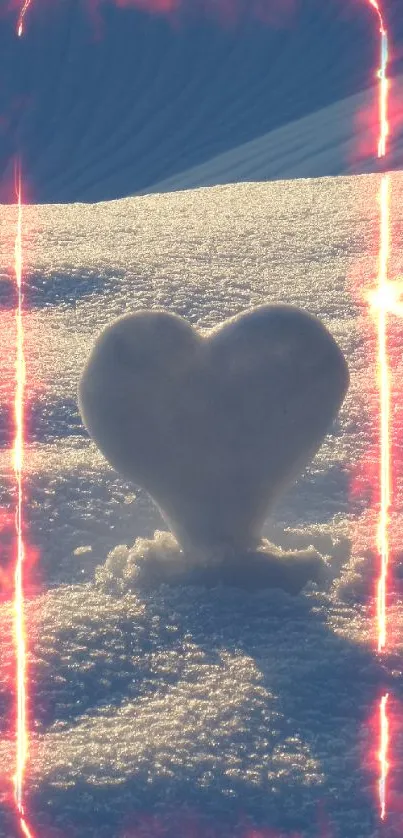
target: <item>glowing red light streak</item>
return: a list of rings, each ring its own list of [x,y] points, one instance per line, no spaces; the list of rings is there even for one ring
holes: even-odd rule
[[[379,18],[381,39],[381,64],[377,74],[380,81],[379,90],[379,111],[380,133],[378,145],[378,158],[386,156],[386,145],[389,132],[388,117],[388,104],[389,82],[387,76],[387,70],[389,57],[388,54],[388,35],[384,23],[382,12],[377,0],[367,0],[375,10]]]
[[[380,239],[377,289],[368,295],[371,308],[377,319],[377,367],[380,401],[380,507],[377,532],[377,547],[380,559],[380,574],[377,586],[377,608],[378,652],[384,651],[387,640],[387,630],[386,611],[388,572],[390,560],[389,533],[391,499],[392,495],[391,464],[391,400],[392,382],[388,351],[388,336],[387,332],[388,314],[403,315],[403,306],[400,300],[403,290],[402,285],[399,281],[389,282],[388,271],[390,252],[390,179],[387,174],[382,177],[379,197],[380,209]],[[389,104],[389,82],[387,76],[389,58],[388,37],[378,0],[367,0],[378,15],[381,40],[381,63],[378,71],[379,85],[379,127],[378,158],[385,158],[387,151],[387,141],[389,134],[388,112]],[[386,803],[388,770],[389,726],[387,711],[388,694],[384,694],[380,702],[380,746],[379,753],[380,773],[378,789],[381,819],[385,820],[387,812]]]
[[[31,0],[24,0],[24,2],[19,15],[17,26],[17,32],[19,38],[23,35],[24,27],[24,20],[27,12],[31,4]]]
[[[380,704],[380,745],[378,757],[380,765],[379,792],[380,808],[381,819],[384,820],[386,816],[386,784],[389,767],[388,758],[387,760],[389,741],[389,726],[387,710],[388,693],[382,697]]]
[[[377,547],[381,563],[377,594],[378,651],[382,651],[386,645],[386,606],[388,571],[390,555],[388,530],[390,521],[391,483],[390,423],[391,401],[391,373],[388,355],[387,322],[388,310],[393,289],[388,286],[388,265],[390,253],[390,183],[389,176],[382,177],[379,200],[381,214],[380,247],[378,281],[378,289],[372,297],[372,310],[376,309],[378,337],[378,375],[380,399],[380,508],[377,535]]]
[[[377,290],[368,294],[372,311],[376,313],[378,337],[378,373],[380,397],[380,509],[377,533],[377,547],[381,562],[380,575],[377,588],[378,651],[382,651],[386,644],[386,607],[388,572],[390,554],[388,529],[391,498],[390,428],[391,388],[391,373],[388,355],[387,334],[387,315],[391,313],[403,317],[402,283],[388,281],[388,265],[390,253],[390,178],[386,175],[382,178],[379,198],[380,204],[380,240],[378,282]],[[24,818],[23,799],[23,783],[25,766],[28,754],[28,735],[26,723],[27,692],[26,687],[26,643],[24,623],[23,573],[24,547],[22,532],[22,476],[25,367],[23,343],[22,302],[22,211],[21,174],[19,170],[17,189],[18,213],[17,235],[15,245],[15,272],[18,291],[17,330],[17,342],[15,416],[16,431],[13,461],[17,484],[18,498],[16,513],[17,555],[14,608],[17,669],[17,753],[14,786],[15,801],[19,812],[21,829],[26,838],[34,838]],[[378,158],[386,157],[389,132],[388,113],[389,82],[387,77],[388,59],[388,35],[384,24],[382,11],[377,0],[367,0],[379,17],[381,41],[381,64],[378,71],[379,85],[379,113],[380,131],[378,143]],[[388,770],[387,754],[389,741],[389,731],[386,693],[380,701],[380,721],[381,741],[379,755],[381,774],[379,782],[379,796],[382,819],[386,814],[386,781]],[[20,38],[23,34],[25,16],[33,0],[24,0],[18,19],[17,33]],[[161,9],[170,6],[170,1],[161,3]]]
[[[27,656],[24,615],[24,599],[23,572],[25,553],[23,534],[23,482],[22,478],[24,443],[24,392],[26,375],[24,353],[24,338],[22,308],[23,297],[22,290],[22,196],[21,169],[18,163],[16,170],[17,226],[15,242],[15,275],[18,297],[16,316],[17,337],[16,342],[16,387],[14,407],[15,433],[13,452],[13,466],[16,480],[17,496],[15,519],[17,543],[17,552],[15,572],[14,615],[14,627],[16,670],[16,693],[17,697],[16,718],[16,754],[15,773],[13,778],[15,804],[19,814],[21,830],[26,838],[34,838],[24,817],[23,790],[25,768],[28,755],[27,704]]]
[[[395,284],[388,285],[388,265],[390,253],[390,180],[388,174],[382,177],[379,199],[380,205],[380,240],[377,291],[370,294],[371,309],[377,315],[378,349],[378,375],[380,398],[380,510],[377,534],[377,546],[381,562],[380,574],[377,590],[378,652],[383,650],[386,644],[386,608],[387,580],[389,561],[389,539],[388,534],[391,491],[390,420],[391,385],[391,375],[388,356],[387,333],[387,315],[390,303],[395,292]],[[387,77],[388,59],[388,37],[379,5],[377,0],[367,0],[377,13],[380,25],[381,45],[381,64],[378,73],[379,83],[379,119],[380,129],[378,147],[378,158],[385,157],[387,138],[389,133],[388,118],[388,97],[389,85]]]

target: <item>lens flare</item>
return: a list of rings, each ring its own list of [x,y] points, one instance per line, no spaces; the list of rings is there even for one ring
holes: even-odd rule
[[[384,651],[387,643],[387,608],[388,574],[390,559],[389,532],[392,491],[391,466],[391,408],[392,376],[388,350],[388,315],[403,316],[403,305],[401,299],[403,292],[403,283],[399,280],[389,281],[388,272],[391,242],[391,225],[390,216],[391,186],[389,174],[382,177],[379,196],[380,214],[380,238],[377,288],[366,295],[377,324],[377,369],[380,403],[380,469],[379,473],[380,493],[380,506],[377,531],[377,548],[380,559],[380,572],[377,588],[377,616],[378,652]],[[381,60],[378,72],[379,86],[379,126],[378,159],[386,158],[389,132],[388,112],[389,104],[389,83],[387,75],[389,58],[388,35],[384,22],[382,10],[377,0],[367,0],[378,16],[381,41]],[[379,761],[380,765],[379,792],[380,818],[385,821],[387,814],[386,798],[387,792],[389,733],[389,723],[387,711],[388,693],[381,697],[379,709],[380,739]]]
[[[389,281],[388,274],[391,244],[390,221],[391,187],[390,177],[386,174],[382,177],[379,196],[380,216],[380,237],[377,282],[377,287],[367,293],[366,298],[377,326],[377,370],[380,405],[380,461],[379,466],[380,506],[376,540],[380,563],[379,578],[377,584],[377,626],[378,652],[384,651],[387,643],[387,599],[390,558],[389,533],[392,492],[391,465],[391,426],[392,374],[388,348],[388,316],[403,317],[403,280]],[[14,583],[14,627],[16,670],[16,757],[14,778],[14,798],[22,834],[27,838],[35,838],[24,814],[24,778],[29,749],[29,731],[27,723],[28,692],[27,687],[27,639],[24,616],[24,566],[26,549],[23,534],[23,480],[25,367],[24,346],[22,277],[23,273],[22,244],[22,223],[23,209],[21,167],[19,163],[16,168],[17,228],[15,242],[15,275],[18,297],[16,316],[17,337],[16,344],[16,389],[14,406],[15,432],[13,451],[13,464],[17,494],[15,521],[17,547]],[[380,160],[387,158],[389,133],[389,84],[388,75],[389,53],[388,33],[384,21],[383,12],[379,0],[366,0],[377,16],[379,24],[381,60],[377,75],[379,82],[379,132],[377,152]],[[388,704],[389,693],[380,698],[379,711],[380,742],[378,756],[380,766],[379,789],[380,816],[383,821],[386,817],[389,735]],[[113,0],[119,7],[131,6],[154,13],[169,14],[182,5],[182,0]],[[20,37],[24,34],[25,19],[33,0],[22,0],[15,33]],[[272,0],[261,3],[257,0],[255,11],[268,13],[275,5]],[[104,0],[86,0],[91,5],[97,5]],[[228,7],[237,8],[236,0],[229,0]],[[211,8],[215,9],[220,5],[211,0]]]
[[[25,548],[23,534],[23,463],[24,441],[24,397],[26,374],[24,351],[24,338],[22,304],[23,300],[22,285],[22,189],[21,166],[18,160],[15,171],[15,182],[17,205],[17,228],[15,242],[15,275],[18,298],[16,314],[16,386],[14,406],[15,434],[13,449],[13,466],[16,482],[17,498],[15,516],[17,551],[15,571],[14,608],[14,627],[16,670],[16,694],[17,698],[16,717],[16,754],[15,773],[13,778],[15,803],[20,819],[21,830],[26,838],[34,838],[25,817],[23,796],[25,768],[28,756],[27,697],[27,644],[24,615],[24,571]]]
[[[391,444],[390,435],[391,391],[391,372],[388,354],[388,339],[387,330],[388,308],[385,303],[389,304],[395,293],[395,287],[388,284],[388,266],[390,254],[390,181],[388,175],[382,178],[379,200],[380,204],[380,245],[378,279],[378,288],[371,297],[371,309],[377,319],[378,347],[378,363],[377,367],[380,399],[380,508],[377,533],[377,547],[381,563],[377,594],[378,651],[384,650],[387,638],[386,607],[388,572],[390,555],[389,540],[390,507],[391,499]]]
[[[109,4],[124,9],[133,9],[147,14],[170,18],[174,18],[178,15],[186,15],[191,14],[201,18],[209,18],[223,25],[242,21],[246,15],[259,20],[264,24],[281,27],[286,26],[296,10],[298,0],[248,0],[247,4],[244,0],[81,0],[82,5],[86,8],[94,21],[99,21],[101,9]],[[21,37],[25,30],[25,18],[34,0],[12,0],[12,6],[20,6],[16,30],[17,35]],[[41,5],[47,4],[55,6],[54,0],[42,0]]]
[[[391,373],[388,352],[387,318],[389,313],[399,313],[400,305],[399,282],[390,283],[388,279],[388,269],[390,252],[390,179],[387,174],[382,177],[379,197],[380,211],[380,239],[377,290],[371,292],[367,297],[377,321],[378,363],[377,367],[380,401],[380,509],[377,532],[377,547],[380,558],[380,574],[377,589],[377,607],[378,651],[384,650],[387,638],[386,611],[387,587],[390,552],[389,545],[389,532],[391,493],[391,441],[390,424],[391,402]],[[389,134],[388,115],[388,102],[389,82],[387,76],[389,56],[388,37],[379,3],[375,0],[368,0],[377,14],[379,21],[381,41],[381,63],[378,71],[379,85],[379,129],[378,158],[385,158],[387,151],[387,139]]]
[[[387,71],[389,59],[388,34],[384,24],[383,15],[381,9],[377,0],[367,0],[375,10],[378,16],[380,26],[381,44],[381,63],[378,71],[379,85],[379,113],[380,133],[378,145],[378,158],[385,157],[387,150],[387,139],[389,134],[388,115],[388,105],[389,83],[387,76]]]
[[[380,765],[379,790],[380,810],[381,819],[384,820],[386,816],[386,793],[387,791],[386,784],[389,767],[388,759],[389,733],[389,722],[387,712],[387,704],[389,695],[385,694],[382,698],[380,704],[380,745],[378,757]]]
[[[22,36],[24,32],[24,23],[25,17],[31,4],[31,0],[24,0],[23,4],[20,11],[17,24],[17,33],[18,37]]]

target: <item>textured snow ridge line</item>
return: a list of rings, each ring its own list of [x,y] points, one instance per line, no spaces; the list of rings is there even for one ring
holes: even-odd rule
[[[0,20],[0,77],[6,79],[1,102],[0,161],[1,201],[9,201],[13,189],[12,160],[19,150],[29,177],[29,199],[44,202],[99,201],[122,197],[145,190],[162,181],[368,87],[374,66],[373,23],[371,11],[357,8],[348,13],[339,0],[315,0],[299,6],[286,29],[266,26],[246,12],[236,28],[224,27],[199,15],[177,27],[163,15],[155,16],[114,3],[101,4],[105,15],[97,31],[87,14],[88,4],[77,0],[68,0],[61,4],[32,4],[25,39],[16,39],[13,18]],[[389,23],[397,44],[403,36],[399,0],[389,0]],[[327,168],[321,165],[320,173],[334,173],[331,148]],[[292,160],[288,168],[283,166],[282,173],[291,176]],[[360,61],[356,61],[358,43],[360,47]]]

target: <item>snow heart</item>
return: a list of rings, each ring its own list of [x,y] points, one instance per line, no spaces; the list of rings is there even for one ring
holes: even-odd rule
[[[275,501],[303,470],[316,453],[346,394],[349,378],[345,357],[329,332],[317,318],[291,305],[264,305],[233,318],[203,336],[181,317],[162,311],[141,311],[122,317],[105,328],[96,341],[83,372],[79,387],[79,408],[87,430],[111,466],[123,476],[148,491],[185,553],[201,555],[206,563],[213,557],[226,565],[255,560],[264,522]],[[268,584],[279,584],[278,576],[269,575]],[[312,579],[312,560],[306,575]]]

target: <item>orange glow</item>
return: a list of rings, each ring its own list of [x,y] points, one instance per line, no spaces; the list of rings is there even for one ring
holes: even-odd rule
[[[205,0],[197,2],[193,0],[108,0],[118,7],[124,9],[132,8],[151,15],[155,15],[175,20],[177,16],[190,10],[200,18],[212,19],[221,26],[230,27],[244,18],[247,6],[247,14],[268,26],[283,27],[287,26],[297,7],[297,0],[250,0],[246,6],[244,0]],[[34,0],[12,0],[12,7],[17,4],[21,6],[16,29],[19,38],[24,34],[24,19]],[[100,22],[100,10],[107,0],[81,0],[81,4],[88,12],[97,26]],[[56,5],[55,0],[47,0],[48,4]]]
[[[25,838],[34,838],[34,836],[24,817],[22,815],[20,818],[20,824],[21,830]]]
[[[18,295],[18,304],[16,314],[17,337],[16,342],[16,387],[14,407],[15,433],[13,452],[13,466],[16,480],[17,498],[15,517],[17,544],[17,553],[15,570],[14,615],[14,627],[16,670],[16,695],[17,699],[16,718],[16,757],[14,778],[14,799],[20,818],[21,829],[26,838],[34,838],[24,817],[23,790],[25,768],[28,755],[27,704],[27,672],[26,637],[24,619],[24,597],[23,572],[25,553],[23,534],[23,483],[22,478],[24,442],[24,392],[26,375],[24,353],[24,339],[22,309],[23,296],[22,291],[22,200],[21,167],[17,164],[16,171],[17,226],[15,242],[15,276]]]
[[[31,0],[24,0],[24,2],[19,15],[17,26],[17,33],[18,37],[22,37],[24,30],[24,20],[27,12],[31,4]]]
[[[403,280],[390,281],[376,290],[369,291],[366,296],[373,312],[382,310],[386,313],[401,317],[403,316],[403,301],[399,298],[403,297]]]
[[[380,704],[380,747],[378,757],[380,765],[379,794],[381,814],[381,819],[384,820],[386,815],[386,784],[389,767],[389,764],[387,759],[389,740],[389,725],[387,711],[386,707],[389,695],[387,694],[382,697]]]

